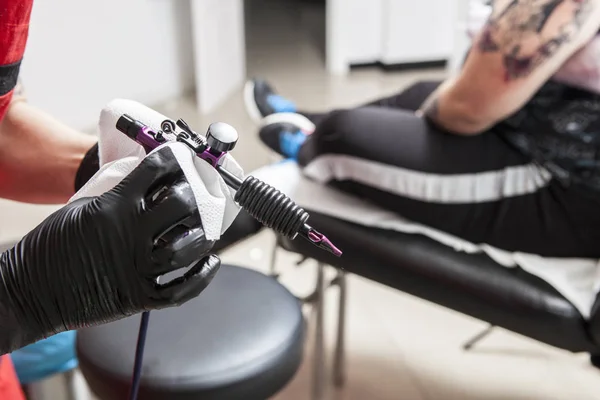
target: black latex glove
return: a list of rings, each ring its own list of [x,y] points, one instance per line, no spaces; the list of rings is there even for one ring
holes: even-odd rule
[[[98,197],[81,199],[70,204],[51,215],[13,248],[0,256],[0,353],[6,353],[53,334],[115,320],[148,310],[180,305],[201,293],[211,281],[220,266],[219,257],[209,254],[214,242],[206,241],[193,193],[170,148],[166,147],[149,156],[114,189]],[[165,284],[157,284],[157,276],[191,265],[191,269],[182,276]]]
[[[77,171],[74,184],[75,188],[75,192],[79,191],[94,175],[99,169],[99,150],[97,142],[86,154],[83,159]]]

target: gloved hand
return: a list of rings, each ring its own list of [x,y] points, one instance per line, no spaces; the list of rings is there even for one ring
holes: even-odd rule
[[[74,184],[75,192],[77,192],[98,172],[99,168],[99,147],[97,142],[95,145],[88,150],[83,159],[77,171]]]
[[[220,265],[219,257],[209,254],[214,242],[206,240],[193,193],[171,149],[165,146],[145,158],[138,167],[113,189],[98,197],[76,200],[50,216],[13,248],[0,256],[0,353],[4,354],[53,334],[119,319],[147,310],[179,305],[195,297],[203,291],[214,277]],[[167,283],[157,283],[157,277],[191,265],[191,269],[182,276]]]

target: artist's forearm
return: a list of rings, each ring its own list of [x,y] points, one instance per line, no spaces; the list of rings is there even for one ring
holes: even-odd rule
[[[23,202],[46,204],[64,204],[74,193],[74,184],[76,173],[85,154],[97,142],[95,137],[77,132],[48,115],[23,101],[16,101],[11,106],[7,114],[0,125],[0,197]]]

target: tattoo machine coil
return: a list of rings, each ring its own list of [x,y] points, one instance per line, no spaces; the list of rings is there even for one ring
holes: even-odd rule
[[[239,136],[234,127],[221,122],[210,124],[205,138],[195,132],[180,118],[176,123],[170,120],[166,120],[161,123],[161,130],[155,132],[149,127],[125,114],[120,117],[115,125],[117,129],[141,145],[148,152],[167,142],[177,141],[183,143],[193,150],[196,155],[210,164],[217,170],[227,185],[236,191],[234,201],[243,209],[265,226],[272,229],[288,238],[294,239],[299,235],[314,245],[339,257],[343,253],[329,241],[326,236],[316,230],[306,223],[309,217],[308,213],[280,191],[255,177],[249,176],[242,180],[225,169],[222,165],[223,157],[235,147]]]
[[[243,181],[222,166],[223,157],[236,146],[239,133],[231,126],[224,123],[215,123],[210,125],[205,138],[193,131],[185,121],[179,119],[176,123],[168,119],[162,122],[160,131],[155,131],[124,113],[117,121],[116,128],[141,145],[147,153],[165,143],[175,141],[183,143],[187,146],[200,158],[215,168],[228,186],[236,190],[234,201],[262,224],[291,239],[301,236],[314,245],[339,257],[343,253],[329,241],[326,236],[316,230],[306,223],[310,215],[280,191],[256,178],[248,175]],[[141,317],[131,386],[129,396],[129,400],[136,400],[139,392],[145,343],[149,322],[149,312],[144,312]]]

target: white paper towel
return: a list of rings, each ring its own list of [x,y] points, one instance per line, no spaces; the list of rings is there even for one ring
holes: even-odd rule
[[[116,129],[116,122],[124,113],[156,130],[160,129],[160,125],[167,117],[139,103],[129,100],[117,99],[108,104],[101,114],[98,128],[100,169],[90,180],[70,201],[85,197],[100,195],[114,187],[138,165],[146,156],[143,148],[127,136]],[[195,197],[207,240],[217,240],[231,224],[239,212],[239,208],[233,200],[235,192],[227,186],[221,177],[211,165],[197,157],[188,147],[181,143],[164,144],[170,147],[175,155],[191,187]],[[227,155],[223,160],[223,166],[236,176],[243,178],[243,170],[231,156]]]

